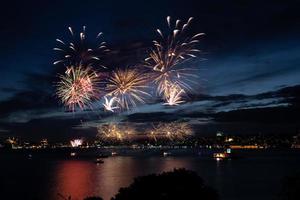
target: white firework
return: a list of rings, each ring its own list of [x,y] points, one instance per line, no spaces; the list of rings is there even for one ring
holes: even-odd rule
[[[105,109],[106,110],[112,112],[113,112],[120,107],[116,106],[113,106],[120,100],[116,97],[113,97],[109,99],[108,97],[104,96],[105,102],[104,101],[103,105]]]

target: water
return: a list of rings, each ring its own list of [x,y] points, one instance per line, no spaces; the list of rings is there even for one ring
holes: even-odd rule
[[[240,153],[245,157],[237,160],[217,161],[205,156],[198,156],[193,154],[170,157],[163,157],[158,154],[143,156],[119,156],[106,158],[104,164],[97,165],[90,159],[84,158],[72,159],[68,159],[64,157],[53,157],[46,153],[34,154],[32,159],[28,159],[26,153],[10,153],[0,154],[0,176],[1,180],[0,195],[0,199],[14,199],[31,200],[36,199],[55,200],[62,199],[57,195],[59,193],[65,196],[71,195],[73,200],[81,200],[85,197],[95,195],[100,196],[106,200],[110,199],[113,195],[117,193],[119,188],[127,186],[132,182],[134,177],[154,173],[172,170],[174,168],[184,168],[196,171],[205,181],[209,185],[217,189],[220,193],[221,199],[228,200],[273,199],[279,192],[282,178],[298,170],[300,166],[300,152],[296,151],[249,151]]]

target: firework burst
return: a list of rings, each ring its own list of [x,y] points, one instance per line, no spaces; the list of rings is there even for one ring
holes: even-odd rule
[[[113,97],[109,99],[109,97],[104,96],[105,102],[104,101],[103,105],[105,109],[106,110],[111,112],[115,112],[113,111],[119,108],[118,106],[113,106],[119,101],[118,98],[114,97]]]
[[[164,105],[175,106],[180,105],[178,104],[185,102],[182,100],[182,96],[185,92],[181,87],[176,84],[170,84],[165,87],[164,95],[166,103],[164,103]]]
[[[55,65],[62,63],[68,66],[81,64],[86,66],[91,65],[97,63],[98,65],[100,60],[104,53],[110,51],[107,47],[105,42],[101,40],[103,34],[101,32],[97,34],[95,41],[88,40],[86,32],[86,27],[84,26],[79,34],[75,34],[75,33],[71,27],[68,27],[71,36],[69,40],[56,39],[58,46],[52,49],[60,53],[61,58],[53,63]],[[105,68],[102,64],[101,66]]]
[[[131,69],[128,68],[124,69],[118,69],[112,72],[111,76],[108,79],[107,90],[110,92],[107,94],[115,97],[119,99],[119,103],[122,108],[124,109],[128,109],[133,106],[134,107],[139,103],[145,103],[145,96],[149,96],[149,94],[145,90],[147,87],[148,77],[144,73],[140,72],[136,69]]]
[[[153,128],[150,133],[150,137],[151,137],[155,140],[157,140],[157,138],[167,138],[170,140],[181,140],[193,134],[193,131],[189,124],[184,122],[173,122],[169,123],[160,123],[156,126],[153,126]]]
[[[186,32],[193,18],[189,18],[187,22],[183,24],[180,20],[176,20],[175,24],[172,26],[171,18],[167,16],[167,20],[169,31],[169,33],[165,34],[159,29],[156,30],[160,36],[160,40],[156,41],[157,40],[153,41],[154,47],[151,51],[149,57],[145,59],[146,65],[152,69],[154,78],[154,82],[157,86],[157,91],[160,96],[164,91],[168,83],[178,84],[182,88],[186,89],[191,90],[191,86],[190,86],[193,82],[193,80],[196,76],[194,71],[190,68],[183,66],[183,62],[191,58],[196,57],[195,53],[199,52],[200,50],[196,48],[197,43],[200,41],[197,39],[205,33],[199,33],[191,37],[186,37]]]
[[[100,90],[99,86],[100,80],[99,75],[93,70],[89,67],[84,67],[80,66],[76,67],[71,66],[66,70],[65,74],[59,76],[61,80],[57,84],[57,95],[60,99],[63,104],[71,110],[75,111],[76,107],[78,107],[82,110],[87,106],[91,105],[92,101],[99,99]]]
[[[98,127],[98,132],[97,137],[105,141],[122,141],[126,140],[131,136],[129,135],[135,134],[135,131],[129,126],[125,125],[121,126],[117,124],[113,123],[109,123],[111,124],[104,124]]]
[[[78,147],[82,145],[83,144],[83,140],[81,139],[73,139],[75,140],[71,140],[70,143],[72,147]]]

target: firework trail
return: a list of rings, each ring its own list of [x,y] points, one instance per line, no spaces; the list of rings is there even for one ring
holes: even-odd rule
[[[156,126],[153,126],[153,128],[150,133],[150,137],[152,137],[156,142],[157,138],[167,138],[170,140],[181,140],[193,134],[193,131],[189,124],[184,122],[173,122],[169,123],[160,123]]]
[[[117,103],[119,101],[118,98],[114,97],[113,97],[109,99],[107,98],[109,97],[104,96],[105,102],[104,101],[103,105],[105,109],[106,110],[111,112],[115,112],[113,111],[119,108],[118,106],[114,106],[116,102]]]
[[[148,78],[147,74],[145,74],[135,69],[125,68],[127,69],[117,69],[113,71],[111,75],[108,79],[107,87],[105,88],[110,92],[107,94],[118,98],[121,109],[129,109],[130,107],[134,107],[139,103],[145,103],[145,96],[151,96],[144,90],[147,88]]]
[[[170,84],[166,86],[165,87],[164,96],[166,103],[162,104],[164,105],[175,106],[180,105],[178,104],[185,102],[182,100],[182,96],[185,92],[181,87],[176,84]]]
[[[75,111],[76,107],[78,107],[82,110],[91,104],[93,100],[99,100],[100,89],[99,87],[100,79],[99,75],[93,70],[89,67],[85,67],[79,66],[75,67],[71,66],[66,70],[65,74],[59,76],[61,80],[57,84],[57,90],[56,94],[60,99],[63,104],[71,110]]]
[[[121,126],[114,123],[109,123],[111,124],[104,124],[98,127],[98,132],[97,137],[105,141],[111,142],[112,141],[122,141],[128,139],[130,135],[135,134],[135,131],[129,126],[125,125]]]
[[[154,78],[154,82],[157,86],[157,91],[159,95],[162,95],[168,83],[178,84],[182,88],[186,90],[190,90],[192,89],[190,85],[194,83],[193,78],[197,77],[193,69],[185,67],[183,64],[183,62],[191,58],[196,57],[195,53],[199,52],[200,50],[196,48],[197,43],[200,41],[197,39],[205,33],[199,33],[191,37],[185,37],[187,30],[193,18],[189,18],[187,22],[183,24],[180,20],[176,20],[175,24],[173,27],[170,17],[167,17],[167,22],[169,30],[169,33],[165,34],[159,29],[156,30],[160,36],[160,40],[156,41],[156,40],[153,41],[154,47],[150,52],[149,57],[145,59],[146,66],[150,67],[152,69]]]
[[[110,51],[107,47],[105,42],[101,40],[102,36],[102,32],[98,33],[94,42],[88,40],[86,32],[86,28],[87,27],[83,26],[82,30],[79,34],[75,34],[75,33],[71,27],[68,27],[71,36],[69,40],[64,41],[61,39],[56,39],[58,46],[52,50],[58,51],[61,58],[53,63],[55,65],[62,63],[68,66],[73,65],[77,65],[81,64],[86,66],[95,64],[95,63],[99,64],[98,60],[100,60],[104,53]],[[101,66],[105,68],[102,64]]]

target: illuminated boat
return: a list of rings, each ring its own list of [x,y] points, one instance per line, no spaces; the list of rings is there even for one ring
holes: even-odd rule
[[[103,154],[99,154],[101,155],[97,156],[97,158],[108,158],[110,156]]]
[[[97,158],[95,161],[96,164],[103,164],[104,162],[101,158]]]
[[[224,152],[218,152],[213,154],[213,157],[217,160],[223,160],[232,158],[231,151],[231,149],[229,148]]]
[[[229,154],[225,152],[223,153],[214,153],[213,156],[214,158],[219,159],[226,159],[230,158],[230,154]]]
[[[76,156],[76,153],[75,152],[71,152],[70,155],[72,157]]]
[[[171,153],[169,152],[163,152],[163,156],[165,157],[171,155]]]

